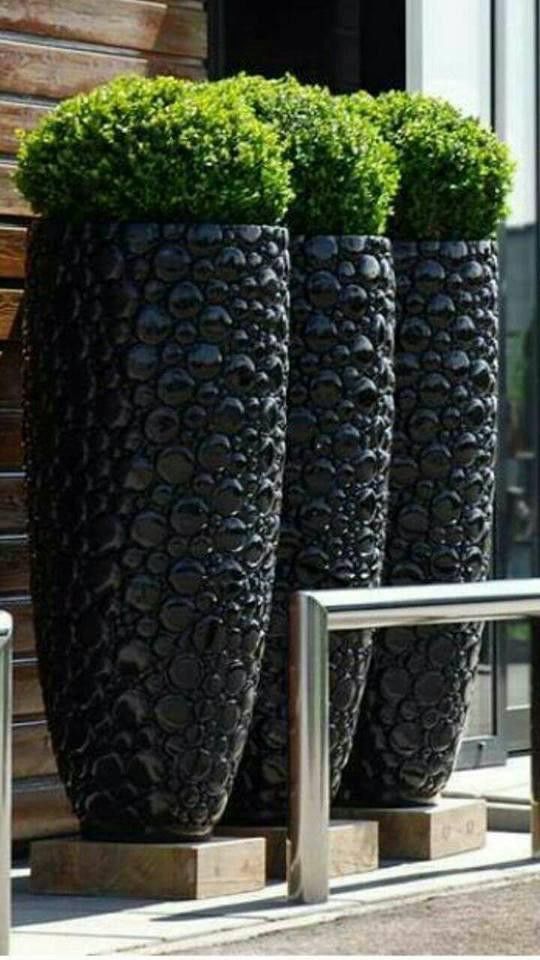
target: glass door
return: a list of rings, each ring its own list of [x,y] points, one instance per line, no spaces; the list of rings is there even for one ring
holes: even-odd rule
[[[538,292],[538,235],[537,212],[538,176],[538,0],[428,0],[407,0],[407,87],[446,97],[468,112],[494,124],[510,146],[518,165],[509,218],[501,232],[500,367],[499,425],[500,433],[496,500],[493,575],[500,578],[532,576],[539,572],[538,504],[539,405]],[[473,766],[503,761],[506,749],[520,750],[528,747],[528,724],[529,636],[524,623],[486,627],[477,684],[458,765]]]
[[[538,508],[539,403],[538,320],[538,235],[537,212],[538,173],[537,154],[538,130],[538,0],[499,0],[495,5],[495,116],[497,128],[510,145],[517,163],[515,185],[511,199],[511,211],[501,237],[501,353],[500,436],[495,567],[497,577],[525,577],[537,575],[539,568]],[[497,633],[501,660],[502,732],[508,750],[523,750],[529,747],[529,672],[530,650],[528,626],[523,623],[500,624]]]

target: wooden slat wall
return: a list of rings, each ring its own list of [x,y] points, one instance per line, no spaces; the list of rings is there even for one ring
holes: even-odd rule
[[[26,233],[31,211],[12,181],[17,147],[16,129],[31,129],[61,98],[81,92],[124,72],[145,75],[169,74],[196,79],[206,78],[207,22],[205,4],[199,0],[29,0],[0,0],[0,607],[10,610],[15,620],[13,738],[14,809],[13,828],[16,841],[74,830],[76,825],[59,782],[46,727],[36,665],[31,599],[29,592],[29,569],[21,437],[20,325],[17,316],[24,280]]]

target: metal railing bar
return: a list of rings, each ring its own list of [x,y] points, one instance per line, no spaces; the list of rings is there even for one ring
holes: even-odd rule
[[[290,788],[289,833],[291,852],[288,884],[290,901],[303,904],[327,901],[329,892],[328,863],[328,829],[330,816],[328,731],[329,725],[329,682],[328,631],[385,627],[533,618],[538,651],[532,658],[531,671],[532,704],[540,702],[540,629],[535,628],[540,616],[540,578],[521,580],[504,580],[470,584],[449,584],[298,592],[291,597],[289,673],[290,695]],[[539,722],[533,730],[531,760],[533,807],[533,856],[540,855],[540,739]],[[531,714],[540,718],[540,706]]]
[[[328,618],[328,628],[334,630],[358,629],[385,626],[398,626],[413,623],[424,624],[431,623],[475,621],[479,620],[514,619],[540,613],[540,577],[519,581],[498,580],[469,584],[447,584],[423,586],[396,586],[367,589],[304,591],[306,595],[325,608]]]

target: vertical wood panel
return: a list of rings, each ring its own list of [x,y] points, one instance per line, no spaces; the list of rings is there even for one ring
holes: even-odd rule
[[[15,657],[26,656],[24,657],[35,656],[35,644],[32,606],[29,598],[19,598],[15,600],[9,600],[1,599],[0,602],[1,607],[10,613],[13,618],[14,624],[14,636],[13,651]]]
[[[29,590],[29,556],[27,538],[23,536],[2,536],[0,540],[0,594],[26,594]]]
[[[16,781],[13,794],[12,833],[14,841],[26,841],[34,838],[78,832],[78,824],[62,786],[56,777],[42,778],[35,778]]]
[[[20,342],[14,340],[0,342],[0,407],[20,406],[22,398],[21,393],[21,347]]]
[[[6,214],[10,216],[16,216],[29,217],[32,213],[30,206],[22,197],[19,193],[13,180],[13,174],[15,170],[15,164],[2,162],[0,165],[0,214]],[[0,63],[0,76],[2,67]]]
[[[4,411],[0,410],[0,470],[11,471],[19,469],[22,465],[23,454],[22,449],[22,414],[18,411]]]
[[[17,153],[18,145],[17,130],[30,131],[39,120],[49,112],[52,106],[48,107],[23,101],[8,99],[0,96],[0,153],[11,154]]]
[[[14,777],[23,778],[52,775],[56,774],[56,764],[46,723],[42,721],[37,722],[16,722],[13,729],[12,740],[12,751],[13,759],[12,764]]]
[[[26,228],[12,225],[0,225],[0,277],[14,279],[19,279],[24,277],[26,250],[26,241],[27,233]]]
[[[0,474],[0,534],[13,533],[24,533],[26,525],[26,502],[24,480],[23,474],[18,473]]]
[[[196,0],[0,0],[0,156],[0,229],[0,314],[0,350],[0,605],[14,616],[14,692],[13,771],[15,779],[13,803],[13,838],[18,841],[75,831],[78,826],[57,776],[44,719],[36,665],[32,606],[29,594],[29,570],[24,483],[22,465],[19,357],[21,289],[25,265],[26,225],[33,212],[17,191],[12,178],[17,142],[15,128],[30,130],[58,99],[85,90],[125,72],[141,75],[167,74],[205,79],[206,33],[206,5]]]
[[[37,715],[43,715],[44,709],[38,674],[37,664],[33,662],[25,663],[15,662],[13,669],[13,717],[21,717]]]
[[[17,322],[17,313],[22,296],[22,291],[17,289],[0,289],[0,341],[10,339],[17,335],[20,328]]]

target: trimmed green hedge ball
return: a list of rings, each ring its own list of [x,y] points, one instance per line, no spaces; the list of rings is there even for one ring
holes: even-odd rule
[[[385,231],[398,183],[398,176],[395,152],[382,138],[373,123],[363,116],[353,117],[340,98],[333,97],[326,88],[304,85],[290,75],[274,80],[240,74],[217,83],[219,88],[242,96],[261,120],[275,124],[291,165],[291,181],[294,197],[287,215],[287,225],[296,234],[379,234]]]
[[[259,120],[235,91],[218,91],[217,85],[167,78],[123,77],[63,102],[32,131],[22,136],[15,179],[18,188],[37,214],[74,221],[103,218],[124,219],[163,219],[191,222],[249,223],[272,224],[283,219],[291,199],[289,168],[275,129]]]
[[[511,188],[514,165],[507,145],[499,140],[496,134],[475,119],[465,116],[456,108],[442,99],[415,93],[393,91],[373,99],[363,92],[343,98],[348,104],[352,116],[368,118],[377,124],[383,136],[397,151],[400,179],[400,185],[389,230],[393,237],[403,239],[479,239],[494,236],[499,223],[508,212],[507,199]]]

